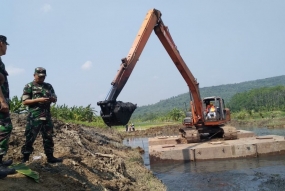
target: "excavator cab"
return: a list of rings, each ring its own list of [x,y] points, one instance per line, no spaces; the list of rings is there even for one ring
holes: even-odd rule
[[[138,105],[128,102],[125,103],[121,101],[112,101],[104,100],[106,101],[101,101],[97,103],[101,108],[100,114],[102,118],[106,125],[110,127],[113,126],[117,126],[126,125],[130,119],[132,114],[136,108],[137,106]]]
[[[226,116],[226,111],[224,101],[223,99],[219,97],[214,96],[212,97],[207,97],[203,99],[203,103],[204,117],[205,121],[214,121],[225,120]]]

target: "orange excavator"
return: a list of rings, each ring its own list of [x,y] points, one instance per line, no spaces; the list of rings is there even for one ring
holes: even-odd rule
[[[212,136],[222,137],[225,139],[237,139],[237,132],[235,128],[225,125],[230,119],[230,113],[229,109],[225,108],[224,100],[218,96],[207,97],[202,100],[200,96],[199,88],[199,84],[192,74],[191,72],[182,58],[170,34],[167,26],[165,26],[161,18],[162,15],[160,11],[155,9],[148,10],[148,12],[126,58],[122,58],[120,68],[111,84],[112,88],[104,101],[100,101],[97,103],[101,108],[100,114],[106,125],[113,126],[126,125],[137,106],[129,102],[116,101],[117,98],[128,80],[151,34],[154,31],[187,84],[189,88],[190,100],[190,108],[188,112],[186,112],[186,117],[183,121],[184,127],[179,129],[181,136],[188,142],[199,142],[201,137],[214,137]]]

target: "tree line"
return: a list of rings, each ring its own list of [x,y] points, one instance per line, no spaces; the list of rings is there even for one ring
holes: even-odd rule
[[[231,99],[235,94],[240,93],[247,92],[251,90],[266,87],[273,87],[283,85],[285,84],[285,75],[281,76],[273,77],[269,78],[250,81],[232,84],[228,84],[209,87],[204,87],[200,88],[200,95],[203,99],[203,97],[218,96],[224,99],[225,103],[229,103]],[[189,91],[188,93],[181,94],[167,99],[161,100],[157,103],[144,106],[139,106],[133,114],[133,118],[139,118],[144,116],[151,112],[155,114],[162,115],[167,115],[173,108],[177,108],[184,111],[185,107],[189,109],[190,97]]]
[[[226,102],[226,107],[228,107],[233,115],[231,116],[241,119],[245,119],[245,114],[247,113],[251,114],[255,112],[259,113],[260,117],[264,117],[262,112],[275,111],[285,111],[285,86],[279,85],[280,86],[258,88],[247,91],[240,93],[238,93],[231,97],[230,101]],[[143,113],[136,115],[132,116],[132,120],[149,121],[164,121],[173,120],[177,121],[182,120],[185,116],[186,107],[182,108],[178,108],[174,107],[170,111],[162,113],[158,112],[154,112],[151,110],[147,110]],[[170,99],[177,99],[177,97],[174,97]]]
[[[240,93],[235,94],[231,99],[227,105],[230,108],[231,112],[238,112],[242,110],[247,110],[247,111],[251,110],[260,111],[268,111],[285,110],[285,86],[276,86],[274,87],[267,87],[255,89],[246,92]]]
[[[230,110],[232,114],[240,114],[238,115],[233,115],[240,119],[244,119],[244,113],[259,112],[262,118],[262,112],[273,111],[285,111],[285,86],[279,86],[269,87],[265,87],[253,89],[245,92],[235,94],[226,105]],[[69,121],[75,121],[79,122],[88,123],[95,126],[104,127],[106,126],[103,121],[101,117],[97,115],[95,109],[89,105],[85,107],[81,106],[80,107],[74,106],[70,107],[66,105],[61,105],[51,104],[51,112],[52,116],[58,119]],[[181,121],[185,118],[185,113],[190,107],[184,103],[184,107],[178,108],[174,106],[166,112],[162,113],[148,110],[144,113],[140,113],[139,115],[132,115],[131,121],[137,122],[154,121],[162,122],[175,121]],[[26,112],[27,110],[26,106],[22,105],[22,100],[15,95],[10,102],[10,111],[14,113],[19,113]],[[177,99],[177,97],[174,97],[170,99]]]

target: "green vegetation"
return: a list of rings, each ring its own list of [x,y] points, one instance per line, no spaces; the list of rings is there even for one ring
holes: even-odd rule
[[[285,86],[276,86],[274,87],[266,87],[254,89],[252,90],[234,95],[229,102],[228,105],[231,111],[231,118],[236,120],[237,123],[245,121],[249,124],[260,126],[266,126],[271,128],[278,127],[285,127]]]
[[[200,88],[201,97],[217,96],[221,97],[225,100],[226,106],[227,104],[235,94],[250,91],[248,90],[256,89],[264,87],[272,87],[276,86],[285,85],[285,75],[281,76],[263,79],[232,84],[222,85],[217,86],[207,87]],[[159,116],[164,116],[174,108],[181,109],[179,110],[185,111],[185,108],[189,109],[190,98],[189,93],[185,93],[165,100],[162,100],[157,103],[145,106],[138,107],[135,111],[132,117],[132,120],[138,119],[142,119],[144,116],[148,116],[152,118]]]
[[[137,118],[132,118],[131,122],[132,121],[135,121],[136,123],[141,122],[154,121],[165,122],[178,121],[182,121],[184,119],[185,115],[185,110],[183,110],[175,107],[171,109],[171,110],[164,114],[156,114],[150,111],[150,112],[145,114],[145,115],[140,116]]]
[[[68,123],[83,124],[81,125],[91,126],[102,127],[106,127],[101,117],[96,115],[96,110],[89,105],[86,107],[81,107],[83,106],[77,107],[78,106],[69,107],[66,105],[60,105],[52,104],[51,107],[51,114],[54,118],[62,120]],[[26,107],[22,104],[22,100],[20,99],[16,96],[14,96],[11,101],[10,104],[10,112],[14,113],[18,113],[27,112],[27,107]]]
[[[285,76],[281,76],[270,78],[240,83],[203,88],[199,89],[202,97],[214,96],[215,95],[224,98],[227,106],[231,111],[231,118],[238,120],[252,120],[280,118],[285,117]],[[141,129],[141,130],[160,125],[168,125],[181,123],[185,116],[185,111],[188,111],[190,99],[189,93],[185,93],[159,102],[153,105],[143,106],[136,109],[130,121],[130,122],[135,124],[136,129]],[[69,107],[66,105],[59,105],[53,104],[51,107],[51,112],[53,117],[64,121],[68,123],[75,123],[88,126],[107,127],[100,116],[96,115],[97,111],[90,105],[86,107],[78,106]],[[26,107],[22,105],[22,101],[15,95],[10,102],[10,111],[16,113],[27,112]],[[123,126],[113,127],[122,130],[126,129]]]
[[[10,104],[9,108],[10,106],[10,111],[14,113],[20,113],[24,111],[26,111],[26,107],[23,105],[22,104],[22,100],[20,99],[16,96],[14,96],[11,100]]]
[[[66,105],[57,105],[53,104],[51,107],[51,114],[54,118],[62,120],[66,122],[72,123],[85,125],[87,126],[106,127],[101,117],[96,115],[96,110],[89,105],[86,107],[81,107],[83,106],[77,107],[78,106],[69,107]]]
[[[100,116],[96,115],[97,111],[90,105],[86,107],[81,107],[83,106],[77,107],[78,106],[69,107],[66,105],[61,105],[51,104],[51,111],[52,117],[65,121],[66,123],[70,123],[81,124],[86,126],[107,127]],[[136,127],[141,129],[145,129],[159,125],[168,125],[177,123],[177,121],[181,122],[185,115],[183,111],[175,108],[170,111],[170,112],[163,116],[156,116],[151,113],[143,118],[133,121],[136,125]],[[14,113],[18,113],[27,112],[27,108],[22,104],[22,100],[15,96],[14,96],[10,103],[10,111]],[[116,128],[120,130],[126,127],[119,126],[114,128]]]
[[[235,94],[231,99],[228,105],[232,112],[237,112],[242,110],[251,111],[269,111],[284,110],[285,112],[285,86],[276,86],[274,87],[267,87],[255,89],[242,93]]]
[[[253,120],[268,119],[285,118],[285,111],[277,111],[279,110],[273,111],[264,111],[246,110],[242,110],[237,112],[232,112],[231,114],[231,118],[239,120]]]
[[[53,104],[51,107],[51,113],[53,117],[65,120],[69,120],[87,122],[97,121],[97,117],[95,114],[96,111],[89,105],[86,107],[81,107],[83,106],[78,107],[74,106],[73,107],[69,107],[66,105],[61,105],[61,106]]]

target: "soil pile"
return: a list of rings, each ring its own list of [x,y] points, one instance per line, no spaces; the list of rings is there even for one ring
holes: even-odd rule
[[[144,130],[139,130],[126,132],[121,135],[125,136],[144,137],[148,137],[163,136],[178,136],[179,134],[179,128],[183,128],[184,127],[181,123],[181,125],[172,125],[162,126],[154,127]]]
[[[55,149],[54,156],[64,158],[63,163],[53,164],[47,163],[43,148],[42,138],[39,134],[34,144],[34,151],[29,160],[26,164],[33,170],[39,173],[41,182],[37,183],[32,179],[27,177],[19,173],[12,175],[0,180],[1,190],[69,190],[124,190],[166,190],[166,187],[155,177],[151,171],[145,168],[140,152],[141,148],[133,149],[122,144],[122,140],[124,135],[112,129],[104,129],[93,127],[88,127],[80,125],[68,124],[54,119],[54,136]],[[21,147],[24,143],[25,139],[24,135],[26,119],[25,115],[12,114],[11,116],[14,128],[10,140],[10,147],[5,159],[12,158],[15,163],[20,163],[22,155],[21,152]]]

